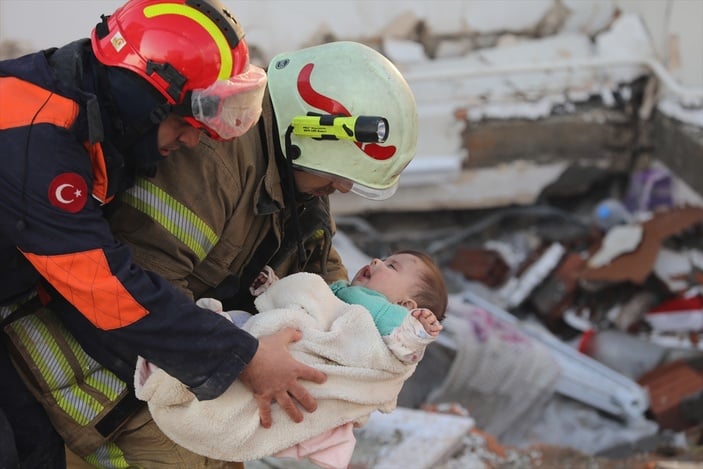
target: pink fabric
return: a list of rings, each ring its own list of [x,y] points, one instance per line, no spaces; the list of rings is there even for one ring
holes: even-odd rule
[[[139,356],[138,356],[135,373],[135,388],[141,388],[144,384],[149,376],[155,372],[159,368]]]
[[[353,424],[350,422],[327,431],[317,436],[275,454],[275,457],[284,458],[302,459],[307,458],[314,463],[325,469],[344,469],[348,467],[355,446],[356,440],[353,431]]]

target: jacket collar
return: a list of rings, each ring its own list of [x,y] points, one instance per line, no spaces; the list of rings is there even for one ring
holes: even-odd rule
[[[255,210],[259,216],[279,211],[285,208],[285,203],[283,187],[283,183],[279,169],[276,143],[277,141],[277,132],[275,126],[272,105],[267,88],[264,96],[261,117],[257,125],[266,164],[266,171],[258,192],[256,196],[256,201]]]

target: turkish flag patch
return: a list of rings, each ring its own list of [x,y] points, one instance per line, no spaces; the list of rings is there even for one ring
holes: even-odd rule
[[[62,173],[55,177],[52,181],[49,187],[48,196],[50,202],[53,206],[70,213],[75,213],[83,209],[87,201],[87,185],[84,179],[79,175],[75,173]]]

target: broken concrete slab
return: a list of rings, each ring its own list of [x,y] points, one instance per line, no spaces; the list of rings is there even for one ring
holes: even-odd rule
[[[353,430],[357,441],[349,468],[364,469],[431,469],[450,458],[463,444],[464,437],[476,426],[471,417],[429,412],[413,409],[398,407],[393,412],[385,414],[378,412],[373,413],[363,427]],[[307,460],[297,460],[268,457],[260,460],[246,462],[246,469],[311,469],[320,467]]]
[[[518,161],[495,167],[462,171],[458,176],[441,185],[436,184],[424,185],[404,185],[401,177],[400,187],[394,196],[382,202],[356,197],[349,197],[344,194],[335,193],[330,196],[331,208],[335,216],[353,214],[375,212],[414,212],[440,210],[451,210],[473,208],[498,207],[514,204],[534,204],[542,188],[556,179],[566,166],[563,162],[540,165],[524,161]]]
[[[379,469],[396,469],[400,468],[429,469],[446,460],[461,446],[463,438],[474,426],[473,418],[453,415],[432,413],[399,407],[389,414],[373,413],[365,427],[355,430],[357,444],[350,466]]]

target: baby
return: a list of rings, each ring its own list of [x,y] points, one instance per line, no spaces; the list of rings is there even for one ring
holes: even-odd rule
[[[442,329],[440,322],[444,317],[447,304],[447,292],[442,275],[432,259],[427,255],[419,251],[408,250],[397,252],[383,260],[373,259],[370,264],[361,268],[356,274],[350,283],[338,281],[330,285],[332,292],[339,298],[349,304],[358,304],[364,306],[371,314],[377,329],[392,352],[401,360],[408,363],[416,363],[421,359],[427,344],[434,340]],[[268,265],[259,275],[250,288],[252,295],[258,296],[279,279]]]
[[[208,401],[198,401],[182,384],[155,366],[142,361],[137,368],[135,383],[137,397],[148,402],[152,416],[163,432],[177,443],[197,453],[220,460],[243,461],[269,456],[307,458],[323,467],[347,467],[355,444],[352,427],[364,424],[373,411],[391,412],[397,406],[397,397],[405,381],[411,376],[427,345],[439,335],[447,303],[447,292],[440,271],[428,255],[414,251],[400,251],[383,260],[375,259],[356,274],[351,283],[337,282],[329,287],[318,274],[298,273],[277,280],[271,269],[266,269],[252,287],[257,296],[255,304],[260,312],[245,321],[241,327],[259,338],[289,326],[303,331],[303,338],[290,346],[291,354],[297,359],[324,372],[328,379],[324,384],[306,386],[318,402],[318,410],[305,416],[303,424],[293,423],[277,405],[272,408],[274,425],[267,430],[259,425],[258,407],[251,392],[237,380],[221,397]]]

